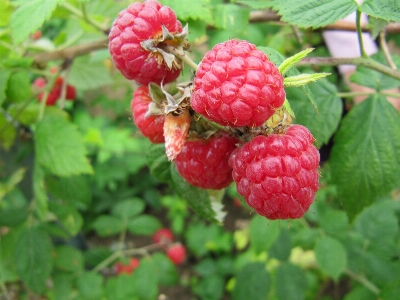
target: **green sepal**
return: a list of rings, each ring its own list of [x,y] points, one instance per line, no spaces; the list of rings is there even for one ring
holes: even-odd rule
[[[292,67],[304,58],[311,52],[315,49],[313,48],[307,48],[307,49],[300,52],[286,59],[282,62],[278,68],[279,72],[283,75]]]
[[[303,86],[309,83],[314,82],[331,74],[332,73],[319,73],[311,74],[303,73],[305,74],[295,75],[297,76],[286,77],[284,80],[284,86],[287,87],[295,86],[296,87]]]

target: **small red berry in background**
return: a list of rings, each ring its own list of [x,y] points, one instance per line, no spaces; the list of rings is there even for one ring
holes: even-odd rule
[[[58,77],[56,80],[54,85],[48,94],[47,100],[46,103],[47,106],[53,106],[61,96],[63,83],[64,81],[62,77]],[[76,92],[75,88],[71,85],[67,84],[66,89],[66,93],[65,98],[66,100],[70,100],[72,101],[76,99]],[[44,78],[40,77],[34,80],[33,84],[36,88],[40,89],[44,88],[47,84],[46,80]],[[44,92],[40,92],[38,96],[38,101],[41,102],[44,96]]]
[[[146,50],[142,46],[142,42],[154,39],[154,42],[162,36],[162,24],[171,33],[182,33],[182,26],[172,9],[166,6],[162,6],[159,2],[152,0],[148,0],[143,3],[137,2],[132,4],[124,10],[120,12],[118,17],[114,22],[110,31],[109,38],[109,50],[116,68],[128,79],[132,79],[143,85],[148,85],[151,81],[160,84],[162,80],[164,84],[175,80],[180,74],[181,69],[169,69],[164,62],[161,56],[155,56],[154,53]]]
[[[209,119],[221,125],[236,127],[244,126],[253,127],[261,126],[274,114],[275,110],[283,105],[285,98],[284,83],[283,78],[278,69],[261,50],[256,50],[256,46],[246,41],[230,40],[213,47],[203,58],[196,73],[193,94],[191,100],[191,105],[194,110]]]
[[[172,232],[172,231],[167,228],[161,228],[155,232],[152,238],[153,238],[154,243],[164,245],[166,245],[170,243],[174,240],[174,236]]]
[[[163,115],[156,115],[158,116],[151,115],[146,117],[146,112],[148,111],[149,105],[152,101],[150,97],[148,87],[146,86],[141,86],[134,92],[133,97],[131,104],[132,116],[135,124],[142,134],[148,138],[152,143],[164,143],[164,137],[163,133],[164,121],[165,119]]]
[[[36,32],[31,35],[31,36],[33,40],[37,40],[41,38],[42,36],[42,32],[39,30],[36,31]]]
[[[234,206],[238,208],[242,207],[242,203],[238,198],[234,198],[233,201]]]
[[[119,261],[115,264],[115,268],[118,275],[123,274],[121,273],[130,274],[140,265],[140,261],[138,259],[132,258],[131,258],[128,264],[123,264],[123,263]]]
[[[233,181],[232,176],[232,170],[228,162],[230,156],[236,147],[237,140],[235,138],[223,133],[213,136],[206,140],[202,139],[190,140],[185,143],[181,151],[175,159],[176,166],[179,173],[186,181],[195,186],[207,189],[221,189],[226,187]]]
[[[282,134],[272,134],[267,136],[259,135],[233,152],[229,160],[230,165],[233,169],[233,177],[237,185],[237,192],[242,195],[249,206],[253,208],[260,214],[271,220],[278,219],[292,219],[301,218],[313,202],[315,194],[318,189],[319,181],[318,167],[320,159],[319,152],[313,144],[314,138],[306,127],[299,125],[291,125]]]
[[[178,243],[173,245],[172,245],[167,249],[166,253],[168,257],[175,265],[179,265],[183,263],[186,257],[186,250],[184,246],[182,244]]]

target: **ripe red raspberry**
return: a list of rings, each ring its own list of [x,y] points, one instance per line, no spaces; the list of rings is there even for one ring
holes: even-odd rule
[[[65,98],[66,100],[70,100],[72,101],[76,99],[76,90],[74,86],[68,85],[66,87],[66,93]]]
[[[147,117],[145,116],[149,105],[152,101],[149,95],[148,87],[144,86],[140,86],[134,93],[131,103],[132,116],[136,125],[141,132],[145,136],[153,143],[164,143],[164,137],[163,133],[164,119],[165,119],[163,115],[155,116],[151,115]]]
[[[230,40],[213,47],[211,51],[207,52],[196,72],[194,83],[194,90],[191,101],[192,108],[211,120],[223,125],[256,127],[261,125],[284,103],[285,95],[283,84],[283,77],[275,66],[264,53],[256,49],[256,46],[246,41]]]
[[[206,189],[221,189],[226,187],[233,181],[232,176],[232,170],[228,163],[229,158],[231,154],[236,147],[236,139],[226,134],[222,133],[222,134],[213,136],[206,140],[202,139],[190,140],[186,142],[182,150],[175,160],[178,171],[183,178],[192,185]]]
[[[167,249],[166,253],[169,258],[175,265],[179,265],[182,264],[185,259],[186,255],[186,250],[184,246],[182,244],[178,243],[173,245],[172,245]]]
[[[118,275],[123,273],[130,274],[137,268],[139,267],[140,263],[139,259],[131,258],[128,264],[125,264],[119,261],[115,264],[115,268]]]
[[[302,217],[314,200],[315,193],[318,189],[318,167],[320,158],[319,153],[313,144],[314,138],[306,127],[299,125],[291,125],[284,134],[272,134],[268,136],[256,136],[252,141],[245,144],[233,152],[229,160],[229,164],[233,169],[233,177],[237,185],[238,192],[245,197],[246,202],[260,214],[270,219],[293,219]]]
[[[159,244],[165,245],[170,243],[173,241],[174,237],[173,233],[169,229],[165,228],[161,228],[154,233],[153,238],[154,243]]]
[[[162,36],[162,24],[172,33],[178,33],[182,32],[182,25],[177,19],[175,14],[171,8],[162,5],[156,1],[148,0],[143,3],[137,2],[132,4],[127,8],[119,13],[119,17],[113,23],[109,36],[109,50],[116,68],[128,79],[132,79],[143,85],[147,85],[151,82],[159,83],[163,80],[164,83],[170,82],[176,79],[180,75],[180,70],[171,70],[163,63],[159,63],[154,55],[147,51],[141,46],[141,42]]]

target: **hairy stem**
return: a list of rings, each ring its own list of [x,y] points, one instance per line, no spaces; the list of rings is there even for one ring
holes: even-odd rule
[[[61,5],[63,7],[73,14],[74,15],[85,21],[85,22],[89,24],[93,27],[103,32],[104,33],[108,34],[109,30],[110,29],[106,28],[100,23],[95,20],[94,20],[87,15],[85,6],[86,5],[82,4],[82,11],[67,2],[64,1]]]
[[[376,295],[380,294],[380,289],[371,282],[366,278],[353,272],[348,269],[347,269],[343,272],[346,274],[351,278],[354,280],[358,282],[368,289]]]
[[[364,47],[362,34],[361,19],[361,11],[358,9],[356,13],[356,24],[358,39],[360,50],[360,55],[367,58],[368,56],[366,52],[365,51]]]
[[[311,58],[306,58],[301,61],[296,65],[301,66],[310,66],[308,65],[317,66],[334,66],[350,64],[350,65],[363,66],[375,70],[392,77],[400,80],[400,72],[377,62],[370,58],[361,57],[345,58],[320,57],[309,57]]]
[[[184,62],[196,71],[198,69],[198,65],[188,56],[186,51],[181,51],[173,47],[170,46],[167,48],[169,52],[173,54]]]
[[[385,30],[381,31],[379,35],[380,43],[381,48],[389,65],[393,70],[397,70],[397,67],[394,62],[390,54],[390,53],[386,40]]]

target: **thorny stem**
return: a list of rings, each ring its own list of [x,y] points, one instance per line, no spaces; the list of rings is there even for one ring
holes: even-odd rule
[[[360,283],[365,287],[371,291],[376,295],[380,294],[380,289],[371,282],[366,278],[349,270],[350,269],[345,269],[344,272],[346,274],[351,278],[356,281]]]
[[[368,56],[365,51],[363,41],[362,35],[361,20],[361,11],[359,10],[357,10],[356,15],[357,21],[356,19],[356,24],[358,39],[360,50],[360,55],[363,57],[368,58]]]
[[[189,57],[185,51],[182,51],[182,52],[173,47],[169,46],[167,48],[169,52],[170,52],[183,61],[193,69],[196,71],[197,71],[198,67],[198,65]]]
[[[380,41],[380,45],[382,50],[389,65],[393,70],[397,70],[397,67],[394,62],[390,54],[390,53],[386,40],[386,35],[384,30],[382,30],[379,35]]]
[[[400,72],[375,61],[371,58],[359,57],[354,57],[350,58],[344,57],[345,58],[322,57],[311,57],[309,58],[305,58],[296,65],[300,66],[304,66],[308,65],[317,66],[334,66],[350,64],[350,65],[363,66],[375,70],[392,77],[400,80]]]

